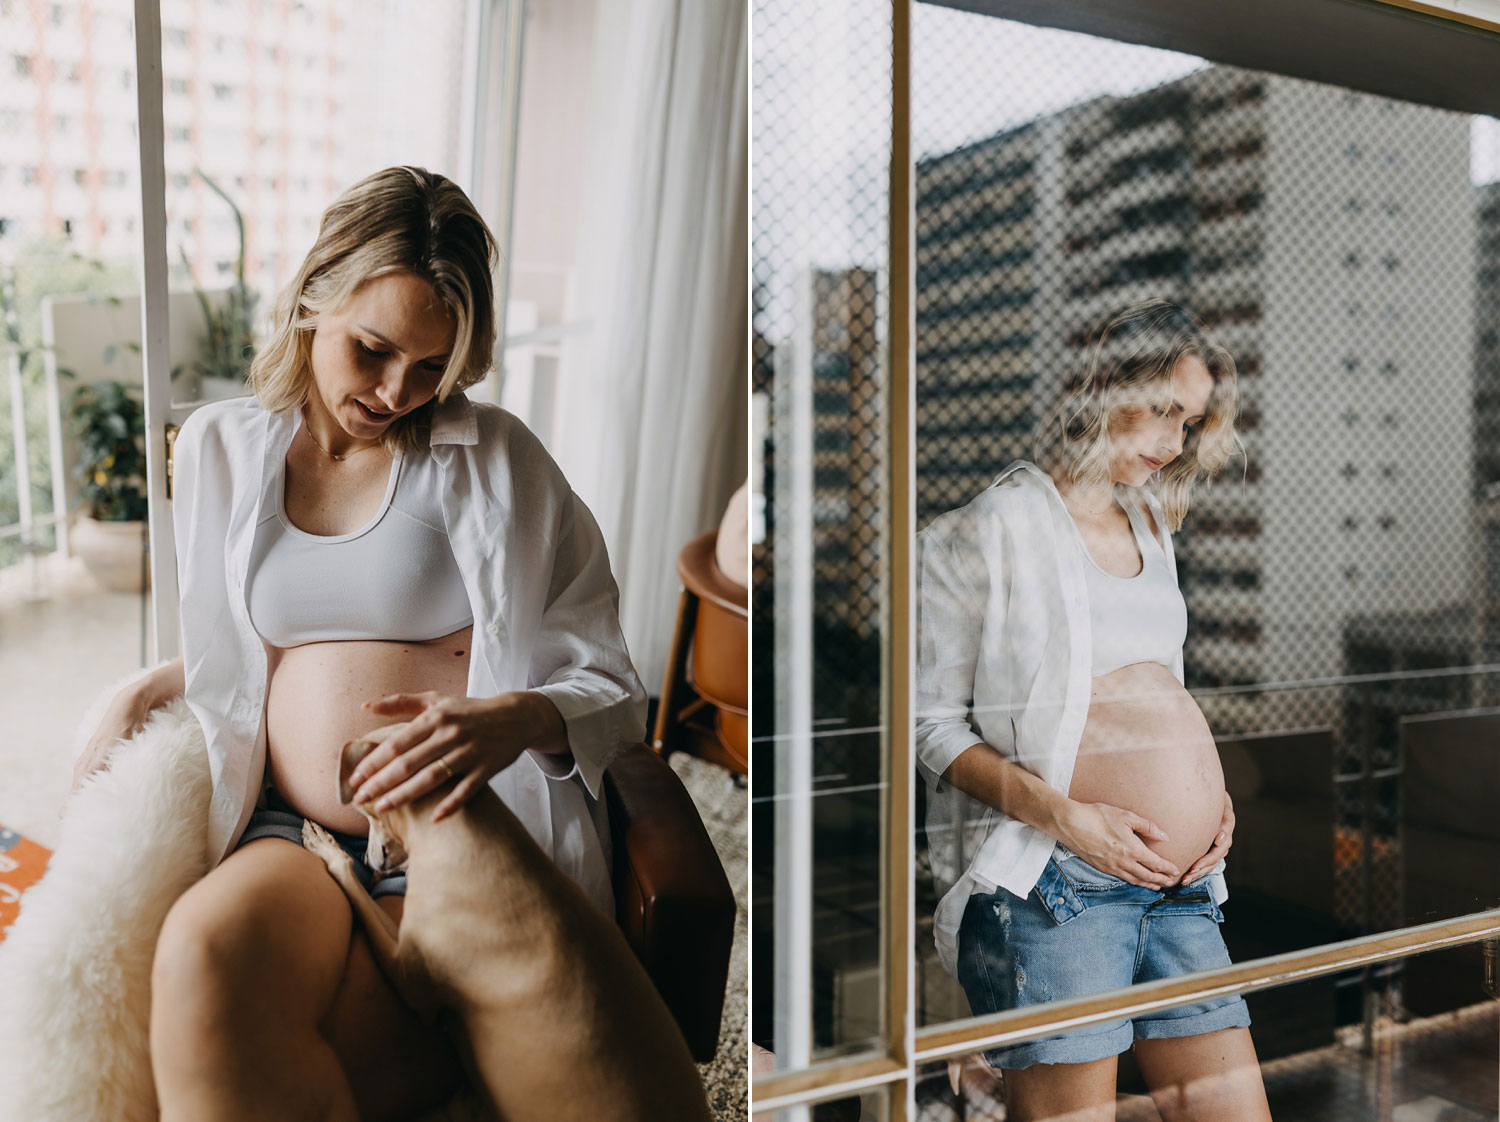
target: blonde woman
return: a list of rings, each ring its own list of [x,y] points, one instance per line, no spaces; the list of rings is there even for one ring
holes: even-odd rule
[[[934,520],[921,534],[917,754],[929,791],[929,841],[941,898],[935,922],[939,958],[963,985],[975,1015],[1107,990],[1229,963],[1218,928],[1233,817],[1211,731],[1183,684],[1182,647],[1189,621],[1177,581],[1170,532],[1181,527],[1195,484],[1216,474],[1236,451],[1237,374],[1232,360],[1180,306],[1154,299],[1104,316],[1039,427],[1035,461],[1016,461],[975,500]],[[1264,1120],[1268,1112],[1242,999],[1235,996],[994,1050],[986,1058],[1003,1072],[1010,1119],[1112,1119],[1118,1054],[1132,1047],[1164,1119]]]
[[[210,872],[179,899],[167,917],[153,965],[150,1049],[163,1120],[409,1118],[453,1092],[461,1069],[444,1035],[418,1022],[380,975],[340,888],[299,839],[302,817],[318,821],[358,858],[368,832],[364,815],[336,799],[337,755],[343,743],[381,725],[410,721],[356,772],[357,801],[404,802],[447,786],[438,814],[450,813],[485,785],[493,787],[541,845],[604,913],[613,916],[600,777],[614,754],[644,735],[644,695],[619,630],[617,591],[597,524],[534,436],[511,414],[462,394],[487,374],[494,346],[492,236],[465,194],[448,179],[415,167],[390,167],[355,184],[326,210],[314,246],[277,303],[271,335],[251,366],[252,396],[200,407],[181,428],[175,447],[173,516],[177,544],[184,654],[117,701],[75,769],[75,784],[104,762],[110,743],[138,729],[152,708],[182,694],[205,730],[211,766]],[[400,875],[368,887],[399,923],[406,884]]]

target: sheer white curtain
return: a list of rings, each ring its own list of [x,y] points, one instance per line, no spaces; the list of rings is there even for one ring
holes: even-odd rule
[[[599,5],[590,136],[577,279],[568,319],[593,321],[585,338],[568,343],[558,390],[554,453],[571,483],[599,519],[621,589],[623,626],[633,658],[649,692],[660,690],[677,603],[676,555],[690,538],[716,526],[724,506],[747,473],[747,34],[745,0],[610,0]]]

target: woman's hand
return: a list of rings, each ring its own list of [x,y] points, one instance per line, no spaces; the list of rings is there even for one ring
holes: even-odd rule
[[[514,762],[525,749],[555,741],[564,724],[555,706],[541,694],[517,691],[485,699],[426,692],[395,694],[363,704],[372,713],[394,717],[411,716],[406,727],[388,737],[359,764],[349,778],[356,804],[374,802],[374,810],[382,811],[420,797],[453,779],[457,785],[435,812],[433,821],[441,820],[474,796],[493,776]]]
[[[1230,797],[1226,790],[1224,798],[1224,808],[1220,831],[1216,835],[1211,849],[1191,866],[1181,882],[1186,885],[1206,874],[1225,856],[1231,845],[1235,819]]]
[[[1085,804],[1071,801],[1059,817],[1057,838],[1072,852],[1100,870],[1134,884],[1161,890],[1177,882],[1180,872],[1173,863],[1151,850],[1142,839],[1166,841],[1168,836],[1161,828],[1138,814],[1106,803]]]
[[[151,709],[142,696],[129,689],[117,695],[106,711],[94,733],[75,762],[70,790],[70,794],[76,791],[89,776],[107,767],[109,756],[120,740],[128,740],[141,730],[149,716]]]

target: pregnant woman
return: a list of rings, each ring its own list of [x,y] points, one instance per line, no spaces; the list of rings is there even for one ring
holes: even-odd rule
[[[975,1015],[1080,996],[1229,963],[1218,927],[1233,819],[1212,734],[1183,682],[1182,647],[1188,623],[1168,532],[1180,528],[1195,484],[1217,473],[1235,452],[1236,375],[1233,361],[1182,308],[1156,299],[1106,315],[1037,431],[1036,462],[1017,461],[970,504],[936,518],[921,534],[916,752],[928,789],[929,843],[940,894],[935,927],[940,959],[962,984]],[[1113,1119],[1117,1055],[1131,1047],[1165,1122],[1269,1118],[1243,1001],[1237,995],[993,1050],[985,1058],[1003,1071],[1009,1119]]]
[[[134,733],[152,708],[183,694],[206,735],[212,779],[208,874],[177,901],[166,918],[153,966],[150,1050],[163,1120],[409,1118],[452,1095],[462,1070],[444,1034],[417,1021],[379,973],[339,886],[299,839],[303,817],[322,823],[356,857],[362,856],[368,820],[336,797],[340,746],[378,726],[410,721],[361,766],[355,800],[401,803],[446,785],[441,816],[490,784],[555,861],[606,914],[613,915],[601,775],[615,753],[644,735],[644,695],[620,634],[617,591],[598,527],[535,437],[511,414],[463,395],[492,365],[494,239],[459,187],[425,170],[398,166],[367,177],[331,204],[311,251],[278,302],[269,339],[252,364],[253,396],[203,406],[190,416],[175,441],[173,492],[184,654],[118,699],[75,769],[75,784],[102,763],[113,739]],[[406,881],[397,875],[370,886],[378,904],[400,922]]]

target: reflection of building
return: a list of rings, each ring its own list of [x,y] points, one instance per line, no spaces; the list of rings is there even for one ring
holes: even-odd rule
[[[1478,190],[1478,220],[1476,273],[1477,289],[1475,339],[1475,482],[1480,487],[1500,482],[1500,181],[1482,185]]]
[[[1058,119],[1047,118],[917,163],[917,332],[917,517],[919,526],[981,491],[1007,461],[1029,455],[1035,388],[1042,373],[1061,353],[1056,252],[1060,237],[1062,152]]]
[[[813,551],[815,612],[823,623],[846,626],[862,640],[879,636],[881,468],[879,378],[882,357],[877,336],[877,283],[874,269],[853,268],[835,271],[815,271],[811,278],[812,375],[813,379]]]
[[[1464,595],[1469,527],[1473,218],[1466,117],[1285,78],[1211,66],[1137,96],[1099,99],[921,164],[918,174],[918,467],[919,519],[969,500],[1011,457],[1027,454],[1023,430],[1069,351],[1104,310],[1146,297],[1165,296],[1189,303],[1240,363],[1246,465],[1201,494],[1176,544],[1192,621],[1186,654],[1190,685],[1232,687],[1337,674],[1343,661],[1342,623],[1354,610],[1430,612]],[[1259,727],[1260,703],[1228,691],[1202,699],[1217,731]],[[1298,724],[1333,720],[1336,705],[1299,701]]]

